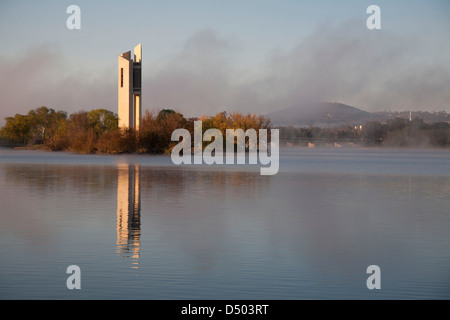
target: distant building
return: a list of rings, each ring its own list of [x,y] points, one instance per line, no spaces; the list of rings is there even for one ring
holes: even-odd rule
[[[139,130],[142,116],[141,82],[142,45],[138,44],[134,49],[134,56],[131,58],[131,51],[125,52],[118,57],[118,107],[119,127]]]

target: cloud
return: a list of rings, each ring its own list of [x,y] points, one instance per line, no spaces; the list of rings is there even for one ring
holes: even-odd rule
[[[308,37],[303,39],[289,50],[271,53],[263,63],[251,66],[238,64],[242,49],[239,39],[226,38],[210,28],[203,30],[191,36],[178,51],[157,61],[145,61],[145,46],[144,42],[143,87],[143,109],[173,108],[188,116],[217,113],[225,110],[246,112],[265,113],[314,101],[343,102],[369,111],[388,110],[441,110],[450,111],[450,92],[447,87],[450,82],[450,59],[439,53],[439,42],[417,35],[413,38],[393,34],[383,30],[371,31],[360,27],[360,22],[349,21],[340,25],[325,24],[320,26]],[[25,112],[42,105],[71,112],[101,107],[117,112],[117,74],[114,61],[104,66],[84,69],[67,61],[57,46],[42,45],[30,48],[18,57],[0,56],[0,67],[3,75],[0,80],[1,108],[1,117]]]
[[[117,94],[115,86],[117,79],[105,77],[105,74],[95,75],[91,72],[80,69],[74,72],[69,61],[65,60],[60,49],[56,45],[41,44],[43,45],[28,47],[23,53],[12,56],[0,56],[0,67],[2,74],[0,81],[0,94],[2,98],[0,102],[0,110],[1,121],[4,117],[13,115],[17,113],[25,114],[30,110],[41,106],[45,106],[70,113],[83,109],[87,110],[102,107],[114,110],[116,104]]]
[[[236,89],[233,85],[233,73],[234,67],[229,63],[233,54],[232,50],[234,46],[231,40],[224,39],[211,30],[203,30],[189,38],[180,51],[161,63],[159,70],[154,73],[148,71],[143,81],[143,98],[150,102],[143,102],[146,107],[157,109],[162,108],[172,108],[180,110],[189,115],[207,114],[222,111],[232,106]]]
[[[393,35],[383,31],[370,31],[359,26],[360,22],[350,21],[339,26],[327,25],[320,26],[315,32],[288,51],[274,53],[252,73],[247,68],[231,63],[239,53],[225,40],[212,31],[204,31],[195,35],[187,41],[180,53],[167,60],[157,73],[149,75],[145,81],[145,92],[149,92],[149,99],[157,106],[177,107],[183,111],[192,114],[204,113],[209,114],[226,110],[263,113],[316,101],[335,101],[353,105],[369,111],[392,110],[450,110],[450,92],[445,88],[450,81],[450,64],[448,60],[436,59],[431,53],[436,51],[427,47],[417,38]]]
[[[444,88],[450,81],[450,62],[435,60],[428,50],[422,50],[420,42],[415,39],[392,35],[381,31],[371,31],[359,27],[355,22],[349,22],[336,27],[328,25],[323,26],[288,52],[275,54],[271,58],[263,80],[252,84],[266,94],[264,101],[268,103],[264,108],[269,110],[276,106],[291,107],[313,101],[336,101],[360,107],[368,111],[392,109],[402,110],[439,109],[449,109],[450,93]]]

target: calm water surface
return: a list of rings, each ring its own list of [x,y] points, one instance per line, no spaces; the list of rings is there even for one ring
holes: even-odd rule
[[[281,149],[279,174],[272,176],[260,176],[258,166],[174,166],[168,156],[102,156],[0,149],[0,299],[450,299],[450,150],[315,149]],[[68,290],[66,268],[74,264],[81,268],[81,290]],[[368,290],[366,268],[374,264],[381,268],[381,290]]]

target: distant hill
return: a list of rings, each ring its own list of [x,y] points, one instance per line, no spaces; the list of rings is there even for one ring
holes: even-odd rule
[[[265,116],[271,119],[272,124],[276,126],[287,126],[306,127],[310,125],[319,127],[352,125],[359,125],[369,121],[378,121],[383,122],[397,117],[409,119],[410,115],[409,111],[397,112],[391,112],[387,111],[371,113],[342,103],[316,102],[288,108],[266,114]],[[450,121],[450,115],[443,111],[437,112],[415,111],[410,114],[412,118],[419,118],[428,123],[437,122],[446,122]]]
[[[358,125],[365,121],[371,121],[380,120],[380,116],[375,115],[369,112],[347,105],[339,103],[318,102],[297,106],[266,114],[271,120],[274,125],[280,125],[284,126],[288,125],[299,126],[306,126],[310,125],[317,126],[329,126],[345,125]]]

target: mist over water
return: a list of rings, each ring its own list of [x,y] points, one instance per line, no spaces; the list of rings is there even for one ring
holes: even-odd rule
[[[103,156],[4,150],[0,148],[0,258],[0,298],[5,299],[99,298],[108,299],[371,299],[448,299],[450,295],[450,217],[448,213],[450,202],[450,159],[448,150],[322,149],[280,149],[280,172],[273,176],[260,176],[258,166],[173,166],[169,156]],[[67,290],[65,269],[73,263],[81,267],[81,290]],[[381,290],[368,290],[366,268],[374,264],[381,267]]]

